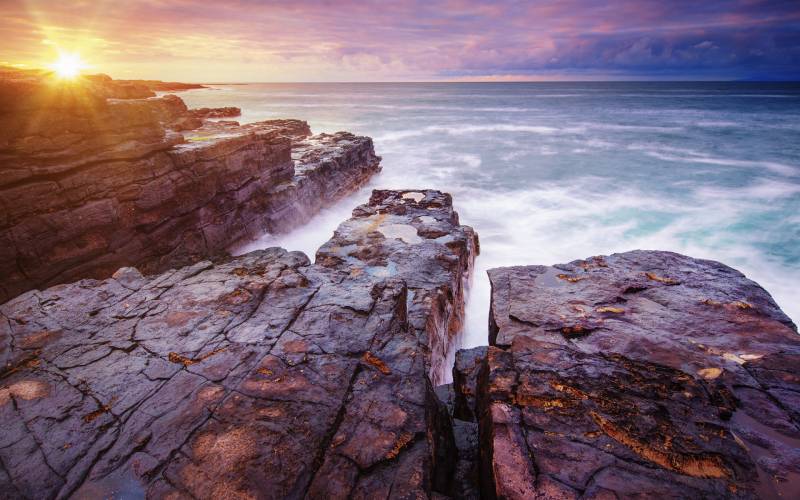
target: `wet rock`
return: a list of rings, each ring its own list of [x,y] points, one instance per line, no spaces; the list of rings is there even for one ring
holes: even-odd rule
[[[451,384],[438,385],[433,389],[439,399],[445,406],[447,410],[448,414],[452,415],[454,410],[454,402],[455,394],[452,382]]]
[[[442,325],[463,314],[462,293],[455,288],[466,281],[476,247],[476,235],[460,224],[446,194],[421,190],[419,202],[402,192],[377,191],[320,251],[314,265],[301,253],[272,248],[215,263],[207,261],[148,277],[131,268],[122,268],[106,281],[85,280],[24,294],[0,306],[0,417],[5,424],[0,443],[0,490],[21,497],[137,497],[262,498],[427,497],[453,494],[457,452],[450,416],[434,392],[429,374],[436,355],[449,347],[431,349],[431,339],[440,338]],[[392,237],[392,225],[408,223],[425,233],[433,227],[450,237],[409,242]],[[375,272],[379,264],[365,260],[368,254],[391,266],[392,273]]]
[[[476,400],[478,379],[486,354],[487,347],[482,346],[470,349],[463,349],[456,352],[453,370],[454,390],[454,408],[453,413],[454,417],[462,420],[476,422],[477,404]]]
[[[275,120],[246,125],[205,121],[191,115],[182,100],[174,95],[145,99],[106,99],[109,82],[102,78],[66,85],[35,76],[0,80],[0,102],[15,102],[11,112],[0,115],[0,273],[0,302],[30,289],[86,278],[105,278],[122,266],[134,266],[147,274],[225,254],[230,246],[268,232],[285,232],[308,220],[322,208],[355,191],[380,169],[371,139],[346,133],[312,136],[307,123],[299,120]]]
[[[451,195],[437,191],[404,191],[374,190],[369,203],[354,209],[352,218],[339,226],[331,239],[318,250],[315,261],[318,265],[345,270],[355,279],[389,278],[403,276],[409,291],[407,303],[408,319],[426,351],[425,360],[431,363],[429,367],[430,379],[434,385],[441,385],[446,379],[446,361],[454,348],[454,338],[462,327],[464,297],[474,258],[479,252],[478,237],[469,226],[459,226],[458,214],[453,210]]]
[[[458,457],[454,473],[454,483],[453,498],[461,500],[476,500],[481,498],[480,487],[480,447],[478,423],[457,419],[453,419],[453,430]]]
[[[796,496],[800,474],[800,423],[796,409],[800,387],[800,339],[794,326],[762,288],[728,266],[671,253],[635,251],[550,267],[536,266],[490,269],[492,292],[490,341],[478,382],[478,416],[480,428],[482,481],[485,497],[528,498],[627,497],[631,496],[769,498]]]

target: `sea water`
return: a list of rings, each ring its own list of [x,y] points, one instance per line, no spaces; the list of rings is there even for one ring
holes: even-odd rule
[[[561,263],[590,256],[637,249],[667,250],[722,262],[738,269],[767,289],[790,317],[800,322],[800,85],[751,83],[479,83],[271,84],[221,85],[180,94],[190,107],[241,106],[241,123],[276,118],[306,119],[315,133],[345,130],[373,137],[377,154],[383,156],[383,170],[365,188],[320,214],[309,224],[286,235],[266,235],[238,252],[275,245],[306,252],[311,258],[356,205],[365,202],[372,188],[433,188],[451,193],[462,223],[474,227],[480,236],[481,250],[468,299],[464,347],[486,344],[490,288],[485,270],[498,266]]]

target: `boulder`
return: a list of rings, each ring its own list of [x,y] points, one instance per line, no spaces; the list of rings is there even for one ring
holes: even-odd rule
[[[800,342],[795,326],[762,288],[737,271],[719,263],[666,252],[636,251],[558,265],[501,268],[488,271],[492,285],[489,346],[477,380],[477,409],[480,432],[483,494],[488,498],[594,498],[644,496],[667,498],[774,498],[795,496],[800,476]]]

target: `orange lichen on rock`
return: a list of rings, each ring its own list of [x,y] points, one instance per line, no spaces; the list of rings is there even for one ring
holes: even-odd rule
[[[168,357],[169,361],[173,363],[183,364],[185,366],[189,366],[200,362],[208,358],[225,350],[225,348],[220,348],[209,352],[197,358],[193,359],[183,356],[175,352],[169,352]]]
[[[576,283],[584,279],[583,277],[573,276],[565,274],[558,274],[556,277],[559,279],[572,283]]]
[[[706,305],[718,307],[726,307],[743,310],[753,309],[753,307],[750,303],[743,301],[734,301],[729,303],[725,303],[711,299],[705,299],[700,302]]]
[[[83,422],[90,423],[102,415],[110,411],[112,405],[117,398],[115,396],[108,404],[102,405],[96,410],[93,411],[88,414],[83,416]]]
[[[4,369],[0,369],[0,377],[5,377],[10,375],[16,372],[26,369],[35,368],[39,366],[42,361],[35,356],[41,355],[41,350],[36,350],[30,356],[25,358],[19,362],[15,365],[7,365]]]
[[[573,337],[577,337],[585,335],[589,333],[592,329],[580,324],[575,325],[561,327],[561,332],[564,336],[568,338]]]
[[[694,477],[709,478],[727,478],[731,475],[724,465],[721,456],[708,454],[702,455],[684,454],[668,451],[670,441],[665,439],[664,451],[642,441],[593,411],[589,413],[597,424],[608,436],[627,447],[641,457],[664,468]]]
[[[372,366],[376,368],[385,375],[390,375],[391,371],[387,365],[379,358],[367,350],[362,357],[363,361]]]
[[[390,451],[385,455],[386,459],[390,460],[395,458],[399,455],[401,451],[413,438],[413,434],[407,432],[400,435]]]
[[[595,256],[588,259],[580,262],[579,266],[585,270],[593,268],[607,268],[608,264],[602,256]]]
[[[528,406],[545,409],[556,408],[565,408],[570,403],[558,398],[549,398],[517,393],[513,397],[513,402],[518,406]]]
[[[697,374],[706,379],[712,380],[718,378],[722,373],[722,369],[715,367],[709,367],[711,368],[706,368],[698,370]]]
[[[604,313],[623,314],[624,314],[625,310],[617,307],[603,306],[604,307],[600,307],[596,308],[596,312]]]
[[[664,277],[659,276],[654,273],[650,272],[646,272],[645,274],[648,279],[669,285],[674,285],[679,284],[679,281],[670,278]]]
[[[567,394],[573,397],[578,399],[585,400],[590,397],[584,392],[576,388],[563,384],[554,381],[550,381],[550,386],[559,391]]]

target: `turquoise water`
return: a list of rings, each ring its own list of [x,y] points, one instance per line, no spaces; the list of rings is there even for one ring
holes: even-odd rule
[[[320,215],[311,224],[288,235],[264,238],[240,251],[275,244],[313,254],[356,204],[366,201],[370,188],[435,188],[452,193],[463,224],[472,225],[480,235],[482,249],[468,303],[466,346],[485,344],[489,294],[485,271],[494,266],[526,264],[555,264],[589,256],[641,248],[670,250],[698,257],[718,260],[737,268],[766,288],[795,322],[800,320],[800,203],[800,84],[642,83],[494,83],[436,84],[261,84],[220,86],[180,94],[190,107],[234,105],[243,108],[242,123],[285,116],[307,120],[315,132],[346,130],[374,137],[376,152],[383,156],[383,172],[363,190]]]

